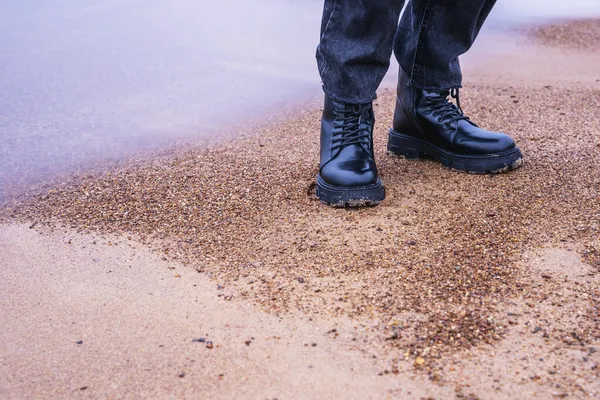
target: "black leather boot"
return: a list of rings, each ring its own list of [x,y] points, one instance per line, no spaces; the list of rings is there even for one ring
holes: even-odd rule
[[[458,89],[437,92],[417,89],[409,85],[409,77],[400,69],[397,99],[393,127],[389,133],[388,149],[391,153],[413,159],[429,157],[439,161],[445,166],[453,169],[475,173],[498,173],[518,168],[522,163],[522,154],[511,137],[502,133],[487,131],[478,127],[463,114],[458,97]],[[449,95],[457,100],[457,106],[448,100]]]
[[[346,104],[334,101],[326,95],[321,123],[320,154],[320,167],[316,185],[316,194],[324,202],[335,207],[376,205],[384,199],[384,187],[378,175],[373,152],[373,136],[374,114],[371,104]]]

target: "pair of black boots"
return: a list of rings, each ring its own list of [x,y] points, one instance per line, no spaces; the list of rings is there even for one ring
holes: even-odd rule
[[[427,157],[437,160],[447,167],[457,170],[475,173],[498,173],[517,168],[522,164],[522,156],[513,139],[505,134],[481,129],[464,115],[458,101],[458,90],[435,91],[421,90],[410,86],[408,77],[400,71],[397,100],[392,129],[389,130],[388,151],[393,154],[412,159]],[[375,205],[385,198],[384,186],[378,174],[373,151],[373,137],[374,115],[371,104],[346,104],[334,101],[326,95],[321,126],[321,138],[320,169],[317,177],[316,194],[326,204],[339,207],[351,207]],[[448,100],[450,96],[457,100],[457,105]]]

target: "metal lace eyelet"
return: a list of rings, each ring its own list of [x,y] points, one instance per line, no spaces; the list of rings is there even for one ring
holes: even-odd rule
[[[444,123],[444,127],[447,129],[450,129],[451,127],[450,123]]]
[[[438,123],[441,123],[442,122],[442,118],[440,117],[439,117],[436,119]]]

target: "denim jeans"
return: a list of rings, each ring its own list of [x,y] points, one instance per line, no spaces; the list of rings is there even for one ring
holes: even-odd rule
[[[405,0],[325,0],[320,41],[317,51],[317,62],[325,92],[334,100],[346,103],[367,103],[376,99],[376,91],[389,67],[392,49],[402,69],[410,77],[410,84],[420,89],[441,90],[461,87],[462,76],[458,57],[471,47],[496,0],[410,0],[398,24]]]

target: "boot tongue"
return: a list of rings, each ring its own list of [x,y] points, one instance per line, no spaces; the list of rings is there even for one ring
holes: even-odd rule
[[[460,102],[458,94],[458,89],[451,89],[453,90],[430,91],[424,90],[425,98],[430,98],[430,104],[433,108],[432,109],[437,111],[439,115],[443,117],[446,122],[452,122],[464,120],[470,124],[476,126],[469,118],[465,116],[460,106]],[[449,98],[450,97],[456,100],[456,104]]]
[[[369,119],[368,118],[370,115],[370,104],[346,104],[338,102],[334,102],[334,106],[338,109],[343,111],[346,116],[355,115],[358,117],[362,117],[361,120]]]
[[[372,114],[373,112],[371,107],[365,107],[362,111],[359,121],[359,129],[364,132],[365,131],[369,132],[369,136],[372,129],[371,121],[373,116]],[[370,138],[361,143],[359,146],[365,152],[366,152],[369,157],[372,157],[372,151],[371,146],[372,146]]]
[[[424,91],[427,97],[428,96],[434,98],[442,99],[447,99],[450,94],[450,92],[448,91],[428,91],[426,90]]]
[[[345,117],[354,123],[349,124],[346,129],[357,132],[354,137],[360,136],[362,138],[354,143],[343,146],[340,152],[351,158],[362,158],[365,152],[370,157],[372,157],[370,147],[371,147],[369,138],[371,129],[372,111],[371,104],[345,104],[337,103],[336,106],[339,105]],[[364,138],[365,132],[369,132],[368,136]]]

